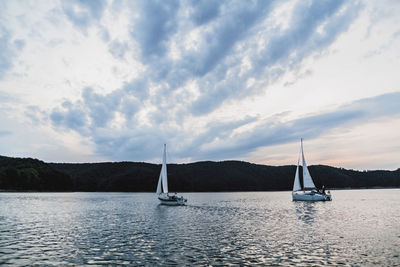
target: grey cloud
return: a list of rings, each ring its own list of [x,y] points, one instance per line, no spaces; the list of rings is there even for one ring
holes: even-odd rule
[[[239,158],[251,153],[260,147],[287,143],[296,141],[301,137],[309,139],[315,138],[338,127],[355,125],[354,124],[400,114],[398,106],[400,99],[400,93],[391,93],[357,101],[341,106],[334,110],[320,114],[312,115],[288,122],[282,122],[281,118],[285,114],[263,121],[255,117],[225,122],[212,122],[207,125],[204,132],[196,134],[176,124],[179,120],[173,115],[176,110],[168,111],[160,101],[161,108],[157,108],[154,114],[159,114],[149,125],[137,124],[134,118],[136,113],[141,109],[136,89],[147,87],[147,79],[140,82],[133,81],[122,88],[106,95],[96,94],[92,89],[87,88],[82,95],[82,101],[72,103],[67,101],[60,107],[53,110],[50,117],[54,125],[72,129],[85,136],[89,136],[96,146],[96,152],[100,155],[120,160],[147,160],[157,158],[159,154],[159,148],[164,142],[175,143],[174,154],[181,158],[189,158],[193,160]],[[111,129],[107,128],[107,124],[113,117],[117,110],[128,119],[123,129],[116,132]],[[235,133],[236,129],[256,122],[259,126],[250,128],[251,130]],[[141,97],[148,98],[147,94]]]
[[[110,34],[106,28],[104,27],[100,27],[100,28],[98,32],[98,37],[99,35],[101,39],[105,42],[109,42],[111,38],[110,35]],[[113,53],[113,44],[111,44],[109,50],[112,55]]]
[[[288,122],[284,122],[277,121],[273,118],[264,122],[263,124],[247,132],[231,137],[225,142],[221,142],[213,147],[199,151],[197,155],[195,154],[193,158],[202,158],[207,157],[213,159],[221,159],[233,157],[242,157],[252,152],[261,147],[284,144],[297,141],[302,137],[309,139],[315,138],[338,127],[346,126],[350,127],[354,125],[362,124],[372,120],[378,120],[387,117],[396,116],[400,114],[400,109],[397,104],[400,103],[400,93],[396,92],[359,100],[339,107],[332,111],[320,114],[312,115]]]
[[[185,67],[191,70],[195,75],[202,76],[214,69],[217,64],[224,58],[227,56],[237,42],[245,38],[246,34],[257,21],[267,15],[272,1],[257,1],[253,3],[239,1],[231,7],[231,5],[227,4],[228,7],[227,14],[220,17],[214,22],[212,30],[204,33],[202,46],[197,53],[190,52],[187,56],[187,64]]]
[[[0,137],[7,136],[11,135],[13,133],[11,131],[5,130],[1,130],[0,133]]]
[[[217,1],[191,2],[171,2],[145,1],[133,6],[134,10],[140,9],[140,19],[134,21],[131,34],[134,42],[138,43],[141,50],[140,56],[142,63],[148,66],[148,71],[144,74],[157,83],[166,83],[170,91],[178,88],[188,80],[200,78],[214,70],[223,60],[229,56],[236,44],[245,39],[249,31],[256,23],[266,17],[271,8],[273,1],[261,1],[245,2],[237,1],[221,2]],[[176,60],[166,57],[172,37],[175,41],[184,40],[189,32],[196,29],[200,31],[199,49],[187,51],[183,43],[178,42],[178,48],[182,54],[182,59]],[[187,16],[185,12],[178,12],[181,6],[192,11]],[[223,7],[224,13],[220,14],[212,10],[219,10]],[[194,25],[190,25],[190,21],[195,21]],[[224,71],[228,71],[227,63]],[[234,64],[237,62],[229,62]]]
[[[6,103],[13,102],[17,102],[18,100],[14,97],[7,93],[0,91],[0,103]],[[0,76],[1,78],[1,74]]]
[[[31,106],[27,106],[24,112],[24,115],[29,118],[30,118],[32,122],[36,125],[37,124],[43,123],[47,121],[47,113],[39,108],[40,107],[29,105]]]
[[[159,156],[159,150],[163,143],[166,139],[163,138],[164,134],[157,129],[152,127],[149,128],[145,127],[135,127],[133,124],[132,130],[115,135],[115,133],[109,132],[103,132],[93,136],[93,140],[96,144],[96,152],[100,155],[106,156],[118,160],[136,160],[151,159]]]
[[[347,31],[351,24],[358,15],[360,10],[363,6],[355,2],[346,5],[339,10],[331,16],[329,20],[323,25],[321,33],[316,31],[315,30],[310,39],[298,52],[298,59],[301,63],[301,60],[316,51],[320,51],[330,45],[338,38],[340,34]]]
[[[139,109],[140,103],[132,90],[130,91],[126,89],[131,87],[125,84],[125,89],[116,90],[108,94],[103,95],[97,93],[91,88],[85,88],[82,93],[82,99],[76,102],[64,101],[60,106],[53,109],[50,113],[50,119],[53,125],[68,128],[74,130],[83,135],[87,135],[89,133],[94,133],[99,128],[103,128],[108,127],[110,122],[114,119],[116,112],[120,112],[130,123],[134,120],[134,116]]]
[[[226,122],[214,122],[208,123],[206,127],[204,132],[196,136],[191,140],[189,144],[185,145],[185,147],[176,155],[183,157],[194,157],[195,155],[200,156],[204,146],[209,144],[213,142],[218,142],[218,140],[224,140],[228,139],[234,130],[240,128],[240,127],[256,121],[259,118],[255,117],[249,117],[239,120],[234,120]],[[207,159],[207,156],[214,156],[212,155],[204,155],[203,153],[204,158],[202,159]]]
[[[25,46],[25,41],[21,39],[18,39],[13,42],[13,43],[18,50],[20,50],[24,48]]]
[[[82,95],[85,108],[88,110],[88,114],[92,121],[92,126],[97,127],[105,127],[108,122],[114,117],[114,113],[120,105],[121,98],[120,91],[115,91],[105,96],[95,93],[92,88],[87,88],[83,91]]]
[[[51,113],[50,118],[54,125],[63,127],[69,129],[74,130],[84,135],[84,130],[87,123],[87,119],[85,111],[80,106],[76,105],[75,106],[71,105],[64,105],[64,109],[55,108]]]
[[[97,132],[93,139],[96,144],[96,150],[100,155],[110,157],[114,159],[124,160],[128,159],[137,160],[145,160],[158,159],[161,152],[162,143],[174,144],[168,150],[173,151],[174,157],[192,157],[200,152],[202,146],[219,139],[227,138],[233,130],[256,120],[256,118],[250,117],[242,120],[232,121],[221,123],[209,123],[205,132],[193,138],[193,140],[189,141],[191,134],[179,127],[165,126],[132,126],[130,130],[117,134],[110,132]]]
[[[222,102],[224,102],[230,98],[238,98],[245,97],[247,91],[245,88],[245,84],[240,79],[236,80],[226,79],[226,78],[219,81],[208,81],[200,85],[205,87],[204,92],[197,100],[190,104],[190,109],[193,115],[200,116],[208,113],[214,110],[220,106]],[[210,84],[210,86],[206,85]]]
[[[274,66],[278,61],[282,65],[282,61],[289,65],[295,65],[302,61],[309,54],[327,46],[333,42],[337,37],[341,33],[349,26],[356,16],[359,7],[355,4],[349,3],[343,1],[330,0],[326,1],[300,1],[294,9],[291,24],[288,29],[282,32],[278,31],[270,39],[268,45],[264,47],[260,54],[255,54],[254,62],[259,66]],[[322,26],[322,33],[318,32],[317,27]]]
[[[13,66],[13,59],[17,56],[17,52],[19,52],[24,46],[24,41],[20,40],[18,40],[12,41],[12,37],[10,32],[1,25],[0,26],[0,79],[2,79],[5,75],[8,70]]]
[[[394,93],[389,93],[369,98],[362,99],[346,105],[341,106],[345,110],[357,110],[362,111],[364,119],[372,120],[373,119],[378,119],[383,117],[395,115],[400,114],[400,105],[399,107],[400,99],[400,92],[392,92]]]
[[[134,22],[131,36],[141,49],[140,57],[147,70],[143,75],[149,78],[152,83],[163,88],[162,93],[150,101],[159,103],[158,98],[164,98],[185,84],[188,80],[195,79],[199,85],[200,95],[196,100],[185,104],[185,114],[188,110],[193,114],[199,116],[212,112],[228,100],[242,98],[259,92],[271,85],[287,72],[296,68],[310,55],[321,52],[333,42],[339,35],[345,31],[356,17],[361,6],[355,2],[331,1],[300,1],[291,16],[291,26],[286,30],[272,27],[264,23],[273,8],[281,3],[272,1],[257,1],[249,2],[235,1],[221,2],[217,1],[171,2],[146,1],[132,7],[140,10],[140,19]],[[172,59],[167,56],[171,40],[183,40],[192,30],[197,30],[199,39],[195,50],[191,49],[187,50],[183,43],[177,44],[182,57],[178,59]],[[250,60],[251,69],[244,71],[240,67],[245,56]],[[251,78],[258,80],[258,84],[247,88],[247,82]],[[260,37],[265,39],[265,47],[258,47]],[[190,7],[188,15],[178,9]],[[122,50],[116,49],[117,53],[124,54],[122,46]],[[111,44],[110,51],[115,48]],[[264,32],[264,36],[257,33]]]
[[[119,111],[124,115],[126,120],[129,122],[134,122],[135,120],[135,114],[140,110],[141,104],[136,98],[128,96],[125,96],[121,101],[120,107]]]
[[[106,0],[68,0],[66,1],[62,1],[62,8],[65,14],[71,22],[81,30],[86,30],[88,26],[92,23],[92,21],[98,20],[102,17],[104,10],[106,6]]]
[[[234,152],[241,156],[259,147],[271,143],[291,142],[301,132],[310,135],[321,134],[326,130],[363,116],[365,109],[353,110],[317,115],[286,123],[273,120],[251,131],[233,135],[235,129],[253,122],[255,119],[236,120],[226,123],[207,125],[207,131],[201,134],[195,134],[179,125],[193,116],[202,116],[215,110],[227,101],[252,96],[268,88],[288,71],[301,68],[301,64],[307,57],[320,53],[351,25],[361,7],[357,2],[333,1],[299,1],[291,16],[291,26],[285,30],[266,24],[272,11],[282,2],[264,1],[243,2],[239,1],[193,1],[140,1],[127,3],[139,18],[133,16],[129,40],[116,40],[109,42],[110,36],[105,38],[109,46],[109,51],[114,57],[124,59],[131,48],[138,44],[140,51],[132,50],[135,59],[140,60],[146,69],[140,76],[112,93],[101,95],[90,89],[85,89],[79,102],[68,102],[54,109],[50,116],[53,125],[70,128],[93,139],[99,154],[112,157],[125,156],[131,159],[148,159],[155,156],[154,152],[165,141],[172,140],[186,145],[179,145],[175,152],[183,158],[229,157]],[[122,129],[112,131],[109,126],[118,111],[127,120]],[[183,41],[192,31],[197,33],[196,49],[186,48]],[[195,81],[199,91],[194,93],[182,87],[189,81]],[[137,114],[145,110],[147,127],[137,123]],[[169,51],[173,40],[181,57],[171,58]],[[300,123],[315,124],[320,128],[302,128]],[[102,16],[101,7],[88,18]],[[248,88],[247,83],[250,78],[256,79],[256,84]],[[245,59],[249,61],[249,69],[241,67]],[[117,4],[114,11],[123,8],[125,4]],[[83,21],[80,25],[84,28],[89,24]]]
[[[157,56],[155,57],[163,56],[166,51],[166,46],[171,34],[175,32],[177,25],[176,14],[179,7],[179,2],[174,0],[170,1],[164,1],[152,0],[150,1],[135,2],[139,4],[140,12],[140,18],[131,33],[135,40],[139,43],[144,60],[148,60],[152,57]]]
[[[191,15],[192,20],[194,21],[196,25],[202,25],[209,22],[214,19],[219,15],[220,11],[220,7],[223,3],[223,1],[207,0],[194,0],[189,3],[193,6],[192,7],[193,11]]]
[[[182,158],[189,158],[193,160],[221,160],[235,158],[241,158],[261,147],[270,146],[295,142],[301,137],[311,140],[339,127],[349,127],[373,120],[377,120],[387,117],[399,115],[400,111],[398,104],[400,100],[400,93],[391,93],[357,101],[341,106],[334,110],[319,114],[312,115],[286,122],[280,120],[287,114],[279,114],[264,121],[257,117],[250,117],[240,120],[234,120],[226,122],[212,122],[207,125],[204,132],[193,136],[192,132],[179,128],[171,128],[162,130],[162,127],[155,126],[151,127],[134,127],[128,132],[117,138],[113,134],[97,136],[95,140],[100,153],[104,156],[117,157],[121,159],[127,158],[145,160],[157,158],[160,153],[159,149],[165,141],[175,144],[172,149],[175,157]],[[246,131],[234,134],[235,129],[257,122],[259,126]]]
[[[276,36],[270,40],[269,44],[264,49],[262,53],[264,56],[259,62],[259,64],[263,64],[272,65],[282,58],[286,59],[293,50],[306,44],[310,39],[318,26],[336,12],[343,2],[344,1],[314,1],[312,2],[300,1],[294,9],[294,14],[292,14],[292,21],[288,29],[283,32],[278,32]]]
[[[138,78],[128,83],[125,83],[122,89],[122,91],[126,92],[126,93],[135,97],[138,99],[143,101],[147,99],[149,95],[148,94],[149,80],[146,78],[141,77],[143,78]]]
[[[234,98],[239,98],[254,94],[272,84],[289,71],[299,67],[303,60],[312,54],[320,52],[331,44],[342,33],[346,31],[356,17],[361,6],[355,3],[349,3],[341,1],[299,1],[299,5],[292,14],[291,25],[287,30],[282,31],[278,28],[268,31],[267,44],[260,50],[254,48],[251,42],[244,46],[245,51],[236,51],[236,55],[230,55],[223,62],[216,56],[218,63],[213,71],[213,75],[209,75],[200,81],[202,93],[198,99],[190,105],[193,114],[200,115],[206,114],[214,110],[227,100]],[[250,56],[251,69],[243,74],[239,68],[242,58],[246,54]],[[264,81],[263,83],[246,88],[248,78]],[[316,30],[322,26],[322,33]],[[218,79],[215,75],[219,75]]]
[[[115,58],[120,59],[124,59],[125,55],[129,50],[129,44],[126,42],[121,42],[117,40],[113,40],[109,45],[109,51]]]
[[[305,72],[301,73],[297,73],[294,79],[294,80],[289,81],[284,84],[285,87],[290,86],[296,83],[297,83],[297,81],[301,79],[312,75],[314,73],[309,69],[308,68]]]

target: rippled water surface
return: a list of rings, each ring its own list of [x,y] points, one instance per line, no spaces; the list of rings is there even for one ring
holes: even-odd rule
[[[189,205],[182,207],[160,206],[154,194],[150,193],[0,193],[0,264],[19,265],[47,265],[118,264],[141,265],[288,265],[292,264],[309,265],[400,265],[400,189],[384,190],[353,190],[333,191],[333,202],[291,202],[291,192],[205,193],[185,193]]]

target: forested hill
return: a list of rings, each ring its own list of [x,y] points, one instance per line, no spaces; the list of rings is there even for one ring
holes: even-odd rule
[[[168,184],[171,192],[209,192],[232,191],[262,191],[291,190],[293,183],[296,166],[273,166],[261,165],[238,161],[229,161],[215,162],[207,161],[187,164],[168,164]],[[114,163],[72,164],[50,164],[53,168],[71,175],[75,183],[75,190],[80,191],[143,191],[151,192],[156,190],[157,183],[161,166],[147,163],[120,162]],[[400,187],[400,169],[393,171],[373,171],[363,172],[320,165],[308,167],[317,187],[324,185],[328,188],[361,188],[384,187]]]
[[[103,163],[85,163],[81,164],[63,163],[46,163],[33,159],[21,159],[0,157],[0,190],[72,191],[115,191],[138,192],[153,192],[156,188],[161,166],[157,164],[129,162]],[[185,192],[251,191],[291,190],[296,166],[267,166],[238,161],[229,161],[215,162],[207,161],[187,164],[168,164],[168,181],[170,191]],[[357,171],[320,165],[308,167],[317,187],[324,185],[328,188],[362,188],[385,187],[400,187],[400,169],[393,171]]]
[[[40,160],[28,158],[13,158],[0,156],[0,190],[32,191],[70,191],[74,190],[73,183],[71,176],[63,172],[57,170],[50,165]]]

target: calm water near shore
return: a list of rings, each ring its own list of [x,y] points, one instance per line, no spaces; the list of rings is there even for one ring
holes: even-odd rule
[[[400,265],[400,189],[383,189],[379,190],[348,190],[332,191],[333,201],[310,203],[291,201],[291,192],[200,193],[187,193],[182,195],[188,198],[188,205],[183,207],[159,206],[154,193],[0,193],[0,264],[19,265],[75,265],[90,264],[168,265],[287,265],[291,264],[314,265]]]

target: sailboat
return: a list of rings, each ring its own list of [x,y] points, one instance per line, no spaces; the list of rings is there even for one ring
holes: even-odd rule
[[[182,197],[184,196],[180,196],[175,193],[175,194],[170,195],[168,192],[168,182],[167,175],[166,154],[166,144],[164,144],[163,160],[159,178],[156,193],[162,205],[168,205],[174,206],[181,205],[185,205],[186,201],[188,200]]]
[[[295,177],[293,186],[292,197],[293,201],[328,201],[333,200],[329,191],[326,194],[324,186],[321,191],[317,189],[308,170],[304,155],[303,146],[303,142],[301,138],[301,148],[298,160]],[[300,180],[299,171],[299,167],[300,155],[301,153],[302,161],[303,183],[303,187],[301,187]]]

